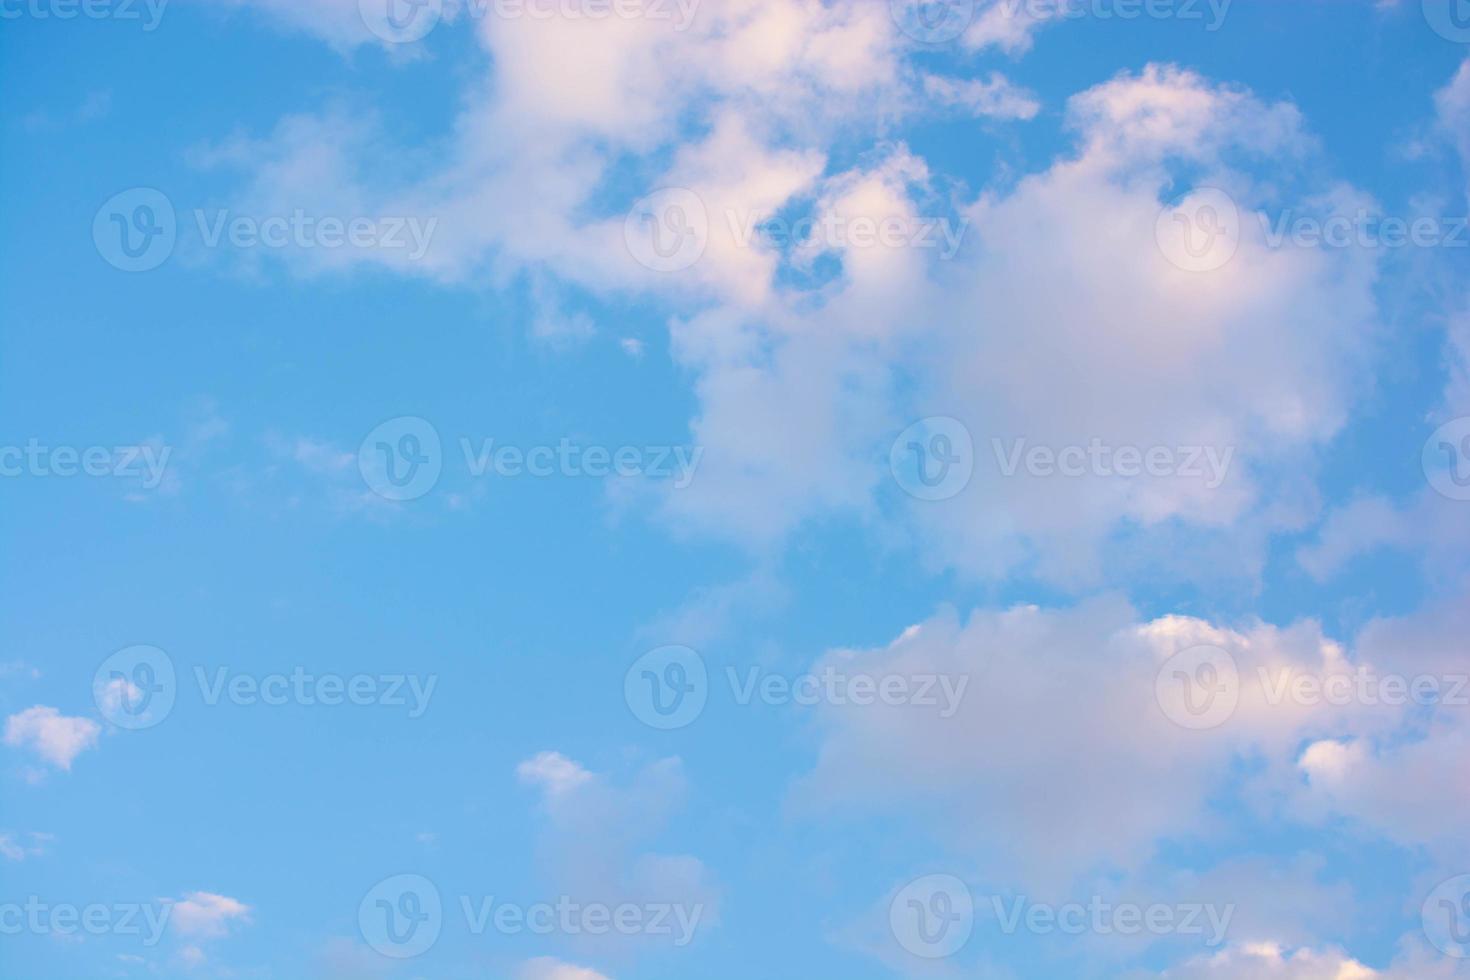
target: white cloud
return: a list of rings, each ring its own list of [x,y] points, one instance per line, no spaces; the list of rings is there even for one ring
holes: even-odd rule
[[[592,779],[592,775],[575,762],[556,752],[543,752],[517,766],[517,775],[524,782],[541,786],[550,797],[558,797],[584,785]]]
[[[1276,944],[1262,943],[1232,949],[1194,960],[1180,967],[1166,971],[1161,975],[1169,980],[1369,980],[1383,976],[1338,950],[1284,949]]]
[[[1107,869],[1137,872],[1150,866],[1164,843],[1211,835],[1216,817],[1211,801],[1223,793],[1278,819],[1285,813],[1310,826],[1328,813],[1361,813],[1372,828],[1392,839],[1450,847],[1470,786],[1449,767],[1465,751],[1464,720],[1431,725],[1429,738],[1414,735],[1417,715],[1411,705],[1292,697],[1295,677],[1351,679],[1357,666],[1383,674],[1449,673],[1455,662],[1447,639],[1438,658],[1420,646],[1407,657],[1397,635],[1375,627],[1362,634],[1354,657],[1308,621],[1284,629],[1257,622],[1232,630],[1178,615],[1140,623],[1119,600],[1094,600],[1070,610],[1051,611],[1030,607],[972,614],[967,621],[943,612],[876,650],[834,650],[815,666],[849,674],[968,679],[965,694],[952,718],[917,705],[822,705],[818,710],[819,749],[815,767],[793,790],[803,810],[826,817],[884,814],[910,821],[947,850],[986,869],[990,878],[1046,895]],[[1175,653],[1202,646],[1225,650],[1237,675],[1238,705],[1213,728],[1180,728],[1182,689],[1160,674]],[[1366,759],[1355,750],[1330,747],[1355,740],[1385,747],[1373,771],[1358,772]],[[1443,623],[1435,636],[1453,637],[1456,631]]]
[[[6,722],[4,740],[6,745],[14,747],[28,747],[43,760],[60,769],[70,771],[73,762],[81,752],[96,745],[102,727],[89,719],[63,716],[55,707],[35,706],[9,717]]]
[[[252,908],[231,897],[205,892],[193,892],[178,900],[172,901],[169,921],[173,929],[182,936],[204,939],[218,939],[229,935],[232,929],[251,922]]]
[[[603,774],[593,773],[559,753],[542,753],[518,767],[519,778],[541,790],[541,810],[544,820],[537,847],[546,873],[560,892],[586,902],[646,904],[652,902],[679,907],[694,924],[694,939],[703,936],[717,921],[719,897],[708,869],[693,855],[659,853],[650,847],[683,804],[687,789],[681,761],[674,757],[651,763],[634,774],[626,785],[616,784]],[[587,948],[600,949],[629,942],[626,937],[607,936],[605,941],[586,940]],[[639,942],[660,943],[666,937],[645,935]]]
[[[549,958],[539,958],[524,963],[517,975],[517,980],[610,980],[606,976],[593,970],[572,965]]]
[[[53,835],[38,832],[18,833],[0,832],[0,856],[10,861],[17,862],[44,855],[50,843],[55,839]]]

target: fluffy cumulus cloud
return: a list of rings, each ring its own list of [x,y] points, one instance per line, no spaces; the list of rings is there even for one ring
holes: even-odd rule
[[[85,750],[96,746],[102,727],[91,719],[64,716],[57,708],[37,705],[7,718],[4,733],[4,743],[10,747],[27,748],[48,765],[69,772],[74,761]]]
[[[1087,589],[1106,581],[1120,547],[1148,557],[1188,537],[1202,555],[1235,552],[1224,574],[1257,575],[1272,532],[1305,530],[1318,516],[1315,459],[1345,425],[1378,343],[1379,258],[1368,248],[1314,248],[1273,240],[1271,215],[1336,215],[1375,207],[1360,190],[1334,179],[1297,107],[1166,64],[1148,65],[1102,81],[1061,104],[1071,141],[1060,157],[978,189],[956,184],[896,135],[896,122],[959,116],[980,127],[1022,127],[1049,107],[998,71],[951,77],[928,70],[922,24],[905,19],[904,4],[855,0],[728,0],[691,6],[685,19],[484,16],[484,4],[445,3],[444,22],[473,33],[489,65],[436,145],[408,152],[375,116],[346,103],[281,120],[271,131],[198,148],[195,163],[226,175],[235,212],[364,215],[417,229],[409,246],[281,251],[305,275],[383,268],[461,289],[530,285],[544,337],[585,336],[596,324],[563,314],[562,290],[653,301],[667,316],[671,355],[692,379],[691,438],[704,452],[698,481],[676,493],[651,492],[646,504],[678,529],[732,540],[767,557],[805,521],[836,513],[914,545],[932,565],[986,581],[1016,574]],[[1186,880],[1159,871],[1164,847],[1198,843],[1221,824],[1220,801],[1307,828],[1345,821],[1449,870],[1470,859],[1463,840],[1470,711],[1448,706],[1295,698],[1294,677],[1348,683],[1365,669],[1452,681],[1469,621],[1462,602],[1371,625],[1345,647],[1310,620],[1288,626],[1139,615],[1121,598],[1098,598],[1067,608],[938,613],[881,648],[832,651],[817,670],[949,681],[951,712],[910,704],[825,704],[816,715],[817,760],[792,789],[798,807],[832,821],[880,813],[906,822],[991,884],[1054,897],[1098,875],[1177,897],[1193,889],[1245,899],[1234,945],[1180,962],[1165,978],[1353,980],[1461,975],[1406,939],[1394,964],[1372,968],[1322,939],[1325,928],[1299,909],[1342,897],[1305,859],[1276,880],[1262,864],[1226,863]],[[549,750],[522,762],[516,776],[539,799],[540,851],[557,888],[584,901],[676,903],[713,923],[719,892],[699,857],[660,852],[657,839],[688,791],[681,761],[665,758],[621,780]],[[1470,538],[1470,516],[1428,492],[1408,505],[1367,497],[1327,515],[1300,562],[1323,580],[1371,546],[1417,547],[1453,568]],[[916,420],[943,417],[959,427],[943,448],[969,477],[938,501],[903,493],[887,466],[895,436]],[[952,33],[963,51],[1021,54],[1052,16],[1043,5],[976,0]],[[8,720],[4,739],[63,769],[98,737],[97,725],[37,706]],[[235,0],[347,49],[377,43],[352,0],[304,4]],[[221,936],[251,912],[236,900],[198,892],[174,904],[174,927],[201,940]],[[1442,420],[1470,414],[1470,329],[1462,319],[1450,327]],[[1470,161],[1470,63],[1437,97],[1441,133]],[[350,468],[344,452],[298,440],[280,455],[329,478]],[[591,970],[544,958],[522,965],[521,980],[605,980]],[[1212,725],[1199,723],[1217,701],[1231,705]]]
[[[1331,712],[1291,703],[1274,704],[1261,677],[1298,672],[1320,675],[1345,668],[1343,651],[1309,623],[1285,631],[1259,623],[1231,631],[1195,619],[1169,617],[1142,624],[1120,600],[1097,600],[1071,610],[1050,611],[1028,606],[961,618],[947,611],[909,630],[883,649],[835,651],[818,668],[903,677],[968,678],[965,695],[952,716],[910,704],[823,707],[819,760],[797,789],[799,800],[826,813],[892,809],[911,815],[925,814],[928,829],[950,848],[983,861],[1003,879],[1043,892],[1063,888],[1076,876],[1106,869],[1138,869],[1151,858],[1160,842],[1205,826],[1208,799],[1228,785],[1232,759],[1258,753],[1283,773],[1295,764],[1295,748],[1306,734],[1336,731]],[[1216,727],[1197,730],[1182,727],[1189,690],[1162,674],[1177,653],[1203,648],[1227,653],[1240,680],[1239,706]],[[1043,772],[1067,772],[1067,779],[1036,779]]]
[[[610,980],[604,975],[593,970],[572,965],[549,958],[538,958],[523,965],[517,976],[517,980]]]
[[[218,939],[229,935],[234,928],[249,923],[252,909],[238,900],[227,896],[204,892],[192,892],[182,898],[170,902],[170,925],[179,936],[200,939]]]
[[[1059,902],[1086,885],[1114,901],[1208,901],[1232,910],[1227,947],[1183,964],[1165,977],[1369,977],[1460,976],[1412,935],[1386,972],[1375,972],[1345,954],[1309,945],[1340,932],[1355,896],[1321,875],[1321,863],[1299,857],[1295,865],[1232,859],[1200,874],[1168,870],[1165,849],[1215,843],[1230,824],[1222,806],[1244,809],[1283,827],[1354,826],[1368,838],[1392,841],[1429,871],[1413,887],[1428,888],[1470,866],[1462,825],[1470,800],[1464,760],[1470,745],[1470,683],[1462,648],[1468,605],[1455,603],[1366,627],[1349,650],[1308,621],[1285,629],[1255,622],[1231,629],[1175,615],[1141,623],[1121,600],[1096,600],[1062,612],[1028,606],[961,617],[944,611],[878,649],[832,651],[816,668],[843,676],[932,680],[964,692],[954,712],[902,700],[863,704],[837,699],[819,708],[817,764],[792,790],[800,811],[828,822],[882,816],[914,828],[949,855],[950,867],[969,868],[974,888]]]
[[[961,193],[891,134],[894,122],[951,111],[1023,125],[1041,105],[1002,74],[949,78],[917,67],[914,27],[885,3],[735,0],[699,6],[688,24],[660,18],[472,17],[467,22],[491,57],[489,85],[471,96],[429,175],[368,116],[346,107],[283,121],[274,133],[201,150],[200,162],[242,171],[235,210],[278,213],[307,202],[323,212],[414,218],[428,233],[423,248],[304,250],[294,257],[310,272],[371,262],[461,285],[531,279],[553,314],[557,283],[612,296],[632,293],[669,302],[673,355],[692,372],[699,405],[690,427],[706,453],[699,482],[653,502],[672,524],[766,549],[816,513],[889,518],[917,534],[930,561],[989,577],[1021,568],[1068,583],[1099,578],[1111,536],[1246,527],[1242,541],[1300,522],[1310,496],[1299,484],[1314,451],[1340,428],[1373,333],[1376,262],[1361,251],[1271,247],[1258,214],[1278,208],[1341,210],[1361,203],[1354,190],[1309,176],[1323,169],[1297,110],[1165,65],[1121,76],[1074,97],[1068,109],[1077,148],[1042,171],[975,196]],[[959,418],[971,434],[976,474],[964,492],[936,507],[885,506],[884,450],[906,422],[929,415]],[[1240,208],[1239,254],[1209,274],[1172,265],[1155,232],[1162,206],[1196,185],[1223,188]],[[1025,4],[974,3],[961,43],[1019,51],[1047,15]],[[1168,455],[1136,477],[1097,463],[1075,478],[1036,473],[1024,453],[1138,448]],[[670,268],[641,254],[641,235],[687,233],[699,239],[699,259]],[[830,149],[839,136],[870,141],[873,151],[834,167]],[[774,239],[768,221],[789,215],[806,233]],[[921,399],[896,395],[898,378],[920,379]]]
[[[719,895],[711,874],[697,856],[655,851],[656,841],[683,806],[688,787],[679,758],[670,758],[650,763],[622,782],[591,771],[557,752],[542,752],[518,766],[519,780],[539,793],[542,826],[537,847],[545,869],[557,890],[581,903],[663,905],[673,908],[679,935],[644,935],[636,940],[650,945],[697,942],[717,923]],[[602,938],[582,937],[582,941],[597,953],[618,952],[613,947],[635,941],[627,937],[612,935]],[[574,972],[563,975],[582,978],[584,973]]]
[[[1218,953],[1198,957],[1161,973],[1164,980],[1438,980],[1470,976],[1470,964],[1444,959],[1426,951],[1417,940],[1407,940],[1401,953],[1391,965],[1382,970],[1370,968],[1338,948],[1290,948],[1274,943],[1247,944]]]

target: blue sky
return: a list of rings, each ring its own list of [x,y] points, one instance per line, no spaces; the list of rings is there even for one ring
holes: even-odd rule
[[[629,3],[173,0],[163,4],[5,0],[0,371],[0,611],[0,975],[22,979],[140,977],[648,980],[689,977],[1395,979],[1470,976],[1470,653],[1466,649],[1470,498],[1470,11],[1462,0],[1120,1],[739,0]]]

